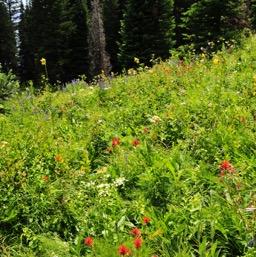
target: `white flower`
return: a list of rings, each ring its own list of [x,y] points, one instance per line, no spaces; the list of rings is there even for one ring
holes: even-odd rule
[[[95,186],[95,182],[90,182],[85,185],[87,187],[94,187]]]
[[[149,121],[153,123],[155,123],[161,121],[160,117],[156,116],[153,116],[149,118]]]
[[[96,186],[98,187],[96,188],[105,188],[103,187],[108,188],[111,186],[108,184],[100,184]]]
[[[126,180],[124,177],[120,177],[120,178],[115,179],[115,181],[113,182],[116,187],[123,185]]]

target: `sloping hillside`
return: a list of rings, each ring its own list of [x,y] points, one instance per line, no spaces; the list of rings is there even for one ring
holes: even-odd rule
[[[47,90],[35,95],[32,87],[19,95],[14,96],[7,104],[10,110],[9,114],[0,116],[0,239],[2,256],[112,256],[129,256],[154,256],[255,256],[255,224],[256,190],[255,186],[256,158],[256,46],[255,37],[248,38],[240,50],[231,45],[224,47],[222,52],[198,55],[191,54],[181,62],[175,55],[167,62],[154,64],[153,68],[144,67],[136,58],[138,69],[129,70],[127,75],[108,79],[103,77],[90,85],[79,79],[55,92]]]

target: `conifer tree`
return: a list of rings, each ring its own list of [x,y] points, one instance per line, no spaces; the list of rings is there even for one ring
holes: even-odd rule
[[[31,15],[30,16],[31,11],[31,7],[29,6],[24,7],[23,3],[21,1],[20,14],[20,21],[18,26],[19,36],[19,50],[18,54],[19,60],[18,73],[20,80],[22,83],[26,81],[33,80],[35,80],[36,77],[35,72],[36,72],[35,67],[35,51],[33,41],[33,31],[32,27],[33,21]]]
[[[6,7],[4,3],[0,1],[0,63],[2,67],[2,69],[5,73],[11,69],[15,72],[17,67],[16,50],[16,43],[13,25],[12,23]]]
[[[40,58],[45,58],[48,72],[49,81],[55,83],[56,81],[67,82],[78,77],[80,75],[87,75],[89,70],[88,63],[88,13],[86,0],[32,0],[31,4],[27,6],[25,10],[22,7],[20,26],[19,25],[20,43],[20,73],[23,80],[33,80],[37,85],[45,71],[40,62]]]
[[[251,0],[249,4],[250,9],[249,12],[249,17],[251,24],[252,27],[255,31],[256,29],[256,0]]]
[[[61,51],[62,53],[58,64],[62,66],[64,73],[62,80],[69,81],[76,78],[80,75],[88,75],[89,71],[88,48],[88,36],[89,32],[88,23],[88,10],[87,5],[85,0],[67,0],[65,4],[64,9],[62,16],[62,21],[60,25],[60,28],[62,40],[62,46]]]
[[[16,29],[17,31],[19,18],[20,12],[20,0],[3,0],[7,8],[8,12],[9,15],[13,23],[15,31]]]
[[[246,9],[243,0],[202,0],[194,3],[185,14],[184,20],[187,31],[184,35],[187,43],[195,43],[198,48],[202,47],[207,45],[207,42],[212,41],[217,42],[220,38],[224,38],[226,40],[234,39],[239,40],[239,36],[241,31],[246,25],[246,19],[245,15]]]
[[[174,46],[174,27],[173,4],[173,0],[163,0],[159,1],[155,0],[148,0],[144,1],[140,0],[131,0],[127,2],[125,9],[120,32],[121,34],[121,39],[119,56],[119,60],[126,69],[134,66],[134,57],[139,58],[142,63],[149,65],[153,54],[155,57],[168,58],[170,49]]]
[[[30,28],[32,31],[32,40],[31,45],[33,49],[34,60],[35,80],[38,84],[41,78],[41,75],[44,74],[44,69],[40,62],[41,58],[45,58],[47,62],[48,75],[50,82],[55,82],[62,79],[64,73],[62,65],[60,65],[62,45],[63,44],[61,30],[60,31],[61,16],[63,9],[63,4],[64,4],[62,0],[32,0],[31,4],[31,8],[29,16],[29,20],[31,21]]]
[[[110,57],[110,61],[113,67],[112,71],[121,71],[121,67],[118,62],[118,43],[121,39],[119,31],[120,31],[121,24],[121,20],[123,15],[124,7],[124,0],[104,0],[103,5],[103,16],[104,28],[106,39],[106,51],[109,53]]]
[[[182,1],[178,0],[174,0],[174,8],[175,26],[175,32],[176,46],[179,46],[184,44],[184,39],[183,35],[186,31],[186,24],[184,24],[183,19],[184,14],[187,12],[190,7],[194,2],[194,0],[184,0]]]

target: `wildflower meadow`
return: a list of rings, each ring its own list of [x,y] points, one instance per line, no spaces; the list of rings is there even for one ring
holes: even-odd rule
[[[57,90],[52,90],[49,85],[39,90],[32,85],[10,96],[3,104],[7,111],[0,117],[0,256],[35,257],[55,257],[96,256],[107,257],[122,256],[151,257],[251,257],[256,256],[256,69],[256,37],[251,35],[239,48],[234,44],[224,44],[221,51],[197,54],[192,51],[181,60],[175,51],[167,62],[155,61],[153,67],[146,67],[135,57],[137,68],[131,69],[121,75],[107,78],[103,75],[89,83],[80,78],[67,85],[56,85]],[[43,55],[41,61],[46,72],[45,77],[46,84],[48,76],[46,62]]]

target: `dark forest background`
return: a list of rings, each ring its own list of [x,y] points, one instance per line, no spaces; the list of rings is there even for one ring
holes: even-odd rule
[[[140,62],[148,66],[152,65],[152,58],[165,60],[170,57],[170,50],[177,49],[185,51],[192,48],[196,51],[213,51],[222,47],[223,43],[233,42],[238,44],[242,34],[254,30],[256,26],[256,0],[127,0],[30,0],[24,6],[20,0],[0,0],[0,61],[3,72],[7,72],[11,69],[17,76],[21,82],[33,81],[36,86],[40,84],[41,77],[45,72],[45,67],[39,62],[42,58],[46,59],[49,79],[51,83],[65,83],[77,78],[82,75],[89,79],[104,72],[107,76],[111,72],[117,73],[135,66],[134,57],[139,58]]]

